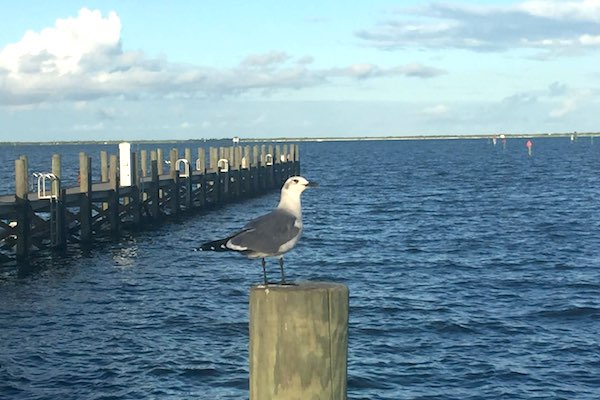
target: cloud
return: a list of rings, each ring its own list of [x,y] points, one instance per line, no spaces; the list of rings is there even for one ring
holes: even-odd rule
[[[423,115],[433,117],[444,117],[448,116],[450,111],[448,107],[447,106],[442,104],[437,105],[425,108],[422,112]]]
[[[291,58],[289,55],[284,52],[280,51],[272,51],[265,54],[256,54],[250,55],[243,60],[241,64],[242,66],[251,67],[263,67],[281,64],[287,61]]]
[[[163,58],[151,58],[139,51],[124,51],[121,42],[121,19],[113,11],[104,17],[100,11],[85,9],[80,10],[77,16],[57,20],[54,26],[37,32],[27,31],[20,41],[7,45],[0,50],[0,105],[16,106],[64,101],[73,102],[86,102],[108,97],[117,97],[130,99],[153,98],[209,98],[240,95],[250,93],[261,95],[277,90],[294,90],[335,83],[340,80],[362,80],[390,76],[430,78],[445,72],[441,70],[418,64],[412,64],[387,68],[368,63],[322,69],[312,67],[313,58],[305,55],[297,58],[282,51],[272,51],[261,54],[250,54],[236,66],[228,68],[218,68],[206,66],[175,64]]]
[[[368,63],[357,63],[344,68],[338,68],[327,71],[327,75],[332,76],[344,76],[359,79],[364,79],[389,76],[401,76],[425,78],[431,78],[446,73],[444,70],[426,66],[419,64],[408,64],[403,66],[399,66],[391,68],[381,68],[376,65]]]
[[[545,110],[545,115],[552,120],[559,120],[581,109],[586,103],[590,103],[589,99],[594,97],[595,93],[589,89],[571,89],[566,84],[554,81],[544,89],[525,91],[515,93],[503,99],[497,106],[497,110],[502,110],[507,115],[513,116],[519,113],[526,112],[533,109]]]
[[[507,6],[434,3],[422,7],[406,8],[397,11],[394,18],[383,21],[371,28],[358,31],[355,35],[372,46],[387,50],[394,50],[409,47],[432,48],[457,48],[478,51],[503,51],[514,48],[521,48],[551,50],[573,47],[585,49],[600,47],[600,0],[567,1],[537,0],[523,2]]]
[[[550,118],[561,118],[573,112],[578,109],[582,102],[591,95],[591,91],[587,90],[581,90],[571,93],[565,97],[559,106],[551,110],[549,114]]]
[[[566,84],[558,82],[554,82],[549,85],[548,89],[550,97],[551,96],[560,96],[566,94],[568,90],[568,86]]]

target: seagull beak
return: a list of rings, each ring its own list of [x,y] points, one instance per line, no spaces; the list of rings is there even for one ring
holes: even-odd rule
[[[317,182],[313,181],[309,181],[307,185],[305,186],[308,187],[317,187],[320,185]]]

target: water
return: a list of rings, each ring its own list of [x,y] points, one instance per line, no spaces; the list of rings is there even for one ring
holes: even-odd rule
[[[524,140],[509,140],[506,150],[482,140],[385,142],[301,143],[302,173],[322,185],[303,194],[305,234],[295,250],[287,256],[287,273],[292,280],[327,280],[345,283],[350,287],[349,399],[597,399],[600,392],[600,173],[600,148],[581,138],[572,144],[568,139],[534,140],[533,157],[528,157]],[[262,280],[260,264],[235,255],[190,252],[194,245],[229,232],[246,220],[269,210],[277,201],[277,192],[133,236],[83,252],[73,248],[71,258],[46,263],[26,273],[0,268],[0,397],[10,399],[247,399],[248,287]],[[273,262],[269,272],[274,279],[279,271]]]

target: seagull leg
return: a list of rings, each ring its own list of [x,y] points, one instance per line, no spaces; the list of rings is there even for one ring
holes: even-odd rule
[[[266,263],[265,258],[262,258],[262,267],[263,271],[264,283],[266,285],[268,285],[268,283],[266,271]]]
[[[285,279],[284,266],[284,262],[283,257],[280,257],[279,260],[280,269],[281,273],[281,284],[285,285],[286,283]]]

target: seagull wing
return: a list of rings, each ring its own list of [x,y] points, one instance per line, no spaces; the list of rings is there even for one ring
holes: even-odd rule
[[[301,230],[301,225],[296,217],[292,214],[284,210],[276,209],[275,210],[251,221],[239,232],[231,237],[226,245],[229,249],[246,252],[254,252],[270,254],[276,254],[281,246],[290,241],[300,234]]]

